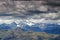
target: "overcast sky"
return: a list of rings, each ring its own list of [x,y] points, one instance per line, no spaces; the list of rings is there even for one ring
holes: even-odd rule
[[[52,21],[56,22],[54,21],[59,22],[60,22],[60,6],[56,4],[57,5],[53,4],[55,5],[51,5],[44,1],[0,1],[0,22],[3,22],[1,21],[6,22],[6,20],[8,20],[7,22],[13,22],[9,20],[14,20],[13,21],[19,20],[17,21],[21,20],[19,21],[23,20],[23,21],[27,20],[33,22],[39,22],[37,21],[42,22],[46,22],[51,20],[52,23]]]

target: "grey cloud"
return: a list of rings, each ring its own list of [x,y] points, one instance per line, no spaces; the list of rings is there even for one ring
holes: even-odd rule
[[[48,5],[55,6],[60,6],[60,0],[46,0]]]
[[[60,19],[59,17],[60,17],[59,15],[60,15],[59,11],[60,11],[60,7],[59,6],[57,7],[57,6],[54,7],[54,6],[50,5],[50,4],[46,4],[46,2],[43,1],[43,2],[42,1],[35,1],[35,2],[34,1],[5,1],[5,2],[2,2],[0,1],[1,2],[1,5],[0,5],[1,7],[0,7],[0,16],[12,16],[13,18],[46,18],[46,19],[52,19],[52,20]],[[49,15],[50,12],[52,16],[46,16]],[[56,15],[53,15],[54,12]],[[37,15],[36,17],[35,15]],[[59,4],[58,5],[59,5]],[[58,16],[57,15],[58,15]],[[57,16],[57,17],[56,17]],[[54,17],[54,18],[53,18]]]

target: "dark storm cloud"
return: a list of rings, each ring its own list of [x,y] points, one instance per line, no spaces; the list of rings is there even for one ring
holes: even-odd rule
[[[32,16],[36,14],[36,15],[41,14],[46,14],[47,12],[36,10],[29,10],[25,13],[23,14],[26,16]]]
[[[27,1],[23,2],[19,1],[15,2],[17,1],[14,2],[10,1],[8,2],[7,0],[8,4],[5,2],[2,3],[1,1],[2,5],[1,3],[0,7],[1,5],[0,10],[0,16],[13,16],[15,18],[31,18],[29,17],[34,18],[41,18],[52,19],[53,20],[60,19],[59,17],[60,13],[57,12],[60,11],[60,10],[57,6],[56,8],[57,4],[53,3],[55,4],[52,4],[48,2],[46,2],[48,3],[44,5],[42,1],[41,2],[39,1],[37,2],[36,0],[35,2],[29,1],[25,2]],[[58,17],[56,17],[57,15],[55,14],[58,14]],[[54,6],[56,7],[52,7],[52,5]],[[3,10],[1,10],[2,8]],[[12,6],[12,4],[13,4],[13,5]],[[59,5],[59,4],[58,3],[58,5]],[[6,9],[4,9],[4,8],[5,8]],[[42,14],[42,15],[41,16],[41,14]],[[35,17],[35,15],[36,15],[36,16]]]
[[[13,1],[42,1],[40,0],[10,0]]]
[[[1,11],[0,16],[14,16],[18,14],[9,14],[8,12],[8,14],[4,12],[2,12]]]
[[[49,3],[48,1],[47,5],[54,6],[60,6],[60,3],[50,3],[52,2]]]
[[[60,0],[45,0],[47,3],[47,5],[54,6],[60,6]]]
[[[31,14],[37,14],[44,13],[48,13],[44,11],[34,10],[29,10],[26,12],[29,12]]]
[[[0,7],[0,16],[26,16],[26,15],[34,15],[35,14],[45,13],[43,11],[36,10],[36,8],[38,8],[39,6],[38,4],[40,4],[40,3],[37,4],[37,3],[34,2],[30,2],[28,1],[28,2],[20,2],[19,0],[17,3],[16,2],[8,1],[7,0],[6,1],[2,1],[2,2],[0,1],[1,2],[1,5],[0,5],[1,7]],[[19,13],[16,13],[14,11],[19,12]],[[36,5],[36,6],[35,6]],[[31,7],[30,6],[31,6]],[[32,6],[33,6],[33,7]],[[31,8],[32,7],[32,8]],[[12,12],[12,13],[11,12]],[[21,15],[22,14],[22,15]]]

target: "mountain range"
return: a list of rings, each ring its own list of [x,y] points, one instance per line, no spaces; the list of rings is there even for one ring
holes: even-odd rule
[[[43,32],[55,34],[60,34],[60,25],[56,23],[51,23],[53,24],[47,23],[35,23],[32,25],[33,24],[30,25],[24,22],[17,24],[14,22],[10,23],[12,24],[4,24],[6,23],[0,24],[0,30],[17,30],[28,31],[39,32]]]

